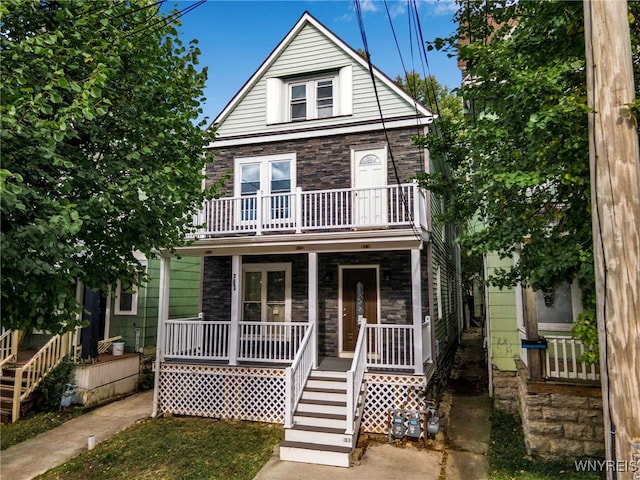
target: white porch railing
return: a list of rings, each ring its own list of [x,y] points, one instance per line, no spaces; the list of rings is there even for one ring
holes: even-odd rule
[[[206,321],[196,317],[184,319],[169,320],[165,322],[165,329],[164,354],[166,358],[182,359],[229,360],[229,338],[230,322],[220,322]]]
[[[286,384],[285,419],[284,428],[290,428],[293,426],[293,416],[303,392],[306,382],[313,366],[313,361],[314,349],[312,343],[314,337],[315,323],[312,323],[307,330],[303,338],[295,358],[291,366],[286,368],[285,372]]]
[[[240,341],[238,352],[238,360],[258,362],[291,363],[294,359],[300,347],[301,343],[309,324],[305,322],[239,322]]]
[[[428,314],[424,319],[421,330],[422,336],[422,359],[423,365],[428,362],[432,362],[434,360],[432,357],[432,333],[431,318]]]
[[[194,225],[199,229],[191,236],[200,237],[221,234],[254,233],[258,235],[268,231],[295,232],[363,227],[396,226],[427,227],[426,210],[426,196],[419,188],[417,183],[412,183],[373,188],[357,188],[311,191],[303,191],[299,188],[294,192],[289,193],[267,194],[258,193],[251,196],[231,197],[208,200],[203,203],[203,208],[193,217]]]
[[[406,369],[415,367],[414,336],[414,325],[378,324],[366,324],[367,336],[366,340],[367,348],[367,366],[377,368],[390,368],[388,369],[401,368]]]
[[[168,320],[165,322],[164,337],[164,358],[191,360],[209,360],[230,361],[231,341],[238,341],[238,351],[237,360],[244,361],[272,363],[291,363],[295,357],[309,324],[301,322],[242,322],[238,323],[239,338],[231,338],[231,322],[225,321],[206,321],[199,318],[195,318]]]
[[[600,376],[596,365],[588,365],[584,362],[580,361],[580,358],[585,351],[585,345],[579,340],[571,337],[557,336],[546,336],[547,343],[546,356],[546,362],[547,378],[554,378],[576,379],[589,380],[599,380]]]
[[[357,416],[358,402],[361,387],[367,363],[367,347],[365,337],[367,336],[366,319],[360,317],[360,327],[357,340],[351,367],[347,372],[347,378],[346,434],[353,434],[355,429],[355,420]]]
[[[164,330],[164,339],[161,343],[165,358],[184,360],[242,361],[258,363],[291,364],[302,347],[302,342],[310,327],[308,322],[238,322],[238,338],[231,338],[231,321],[207,321],[197,318],[166,320]],[[414,325],[378,324],[367,324],[363,330],[363,365],[369,368],[410,370],[415,368],[416,362],[414,335]],[[430,345],[430,334],[429,325],[426,320],[422,325],[423,337],[427,337],[428,343],[423,339],[423,345]],[[230,355],[232,350],[231,345],[233,341],[237,341],[237,357],[232,359]]]

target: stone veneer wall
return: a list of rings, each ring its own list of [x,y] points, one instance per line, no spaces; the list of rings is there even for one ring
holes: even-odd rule
[[[526,369],[522,364],[517,375],[519,407],[523,425],[525,443],[528,455],[547,461],[571,461],[593,457],[604,457],[604,432],[601,393],[601,387],[593,385],[562,384],[558,382],[531,382],[526,377]]]
[[[493,366],[492,370],[493,404],[495,409],[506,412],[510,414],[517,414],[519,411],[519,403],[518,399],[519,387],[516,371],[507,371],[501,370]]]

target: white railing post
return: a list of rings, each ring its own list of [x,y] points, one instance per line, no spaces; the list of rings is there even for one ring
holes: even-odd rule
[[[302,200],[302,188],[297,186],[295,194],[295,229],[296,233],[302,233],[302,213],[303,209]]]
[[[242,257],[238,255],[233,255],[232,260],[231,299],[231,313],[229,337],[229,365],[237,365],[240,336],[239,322],[240,302],[240,293],[242,290],[242,270],[241,266],[242,262]]]
[[[411,249],[411,267],[412,289],[412,312],[414,333],[413,337],[414,345],[414,361],[415,365],[414,370],[415,375],[423,375],[424,371],[423,360],[422,323],[422,286],[421,263],[421,251],[418,249]]]
[[[291,428],[293,425],[293,410],[292,405],[293,401],[292,397],[294,393],[293,385],[292,368],[288,366],[285,370],[285,413],[284,428]]]
[[[414,228],[420,229],[421,225],[420,210],[421,212],[420,205],[420,192],[418,182],[415,178],[412,183],[413,206],[412,219]]]
[[[165,336],[166,322],[168,320],[170,281],[170,272],[171,258],[167,256],[160,256],[160,263],[159,289],[158,310],[158,326],[156,352],[156,363],[154,377],[154,386],[152,410],[152,417],[155,418],[157,413],[159,394],[160,374],[161,365],[164,361]]]
[[[256,194],[256,235],[262,235],[263,217],[263,198],[262,191],[257,191]]]

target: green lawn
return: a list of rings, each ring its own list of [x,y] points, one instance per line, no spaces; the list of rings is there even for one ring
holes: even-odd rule
[[[172,417],[146,420],[131,427],[120,434],[97,445],[94,449],[36,478],[41,479],[89,479],[93,480],[108,479],[196,479],[251,480],[271,456],[274,447],[282,438],[282,426],[247,422],[232,422],[190,417]]]

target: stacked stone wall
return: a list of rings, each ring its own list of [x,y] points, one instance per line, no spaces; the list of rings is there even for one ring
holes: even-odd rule
[[[587,458],[604,457],[604,432],[601,393],[600,386],[563,384],[550,382],[531,382],[526,377],[526,373],[521,369],[517,374],[519,408],[522,419],[525,443],[528,455],[546,461],[573,461]]]
[[[495,409],[506,412],[510,414],[516,414],[519,412],[518,389],[518,379],[515,371],[506,371],[500,370],[494,366],[492,370],[493,404]]]

